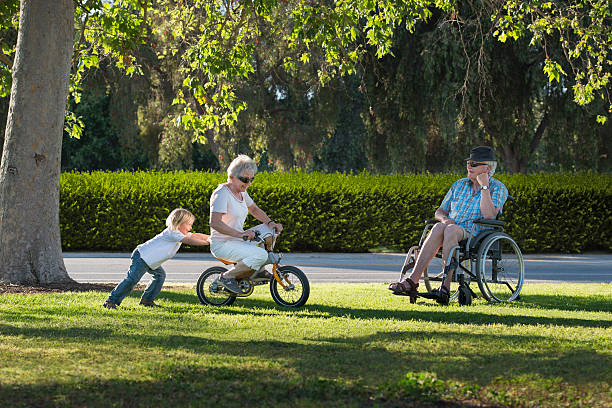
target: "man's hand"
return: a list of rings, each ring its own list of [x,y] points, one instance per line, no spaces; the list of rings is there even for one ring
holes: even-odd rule
[[[488,173],[481,173],[476,176],[476,179],[480,185],[481,186],[489,186],[489,177]]]
[[[440,222],[443,224],[448,225],[452,224],[456,224],[454,220],[450,218],[446,217]]]

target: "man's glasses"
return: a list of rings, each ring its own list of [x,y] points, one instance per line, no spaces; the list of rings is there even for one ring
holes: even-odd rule
[[[242,182],[245,183],[251,183],[253,182],[255,177],[250,178],[241,176],[236,177]]]
[[[467,164],[471,167],[478,167],[483,165],[487,165],[487,163],[471,161],[468,161]]]

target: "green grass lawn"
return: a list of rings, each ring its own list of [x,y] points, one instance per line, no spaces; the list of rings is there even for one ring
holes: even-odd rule
[[[612,284],[526,284],[521,301],[506,305],[491,305],[478,298],[471,307],[440,306],[429,300],[410,305],[407,298],[390,295],[383,284],[313,284],[309,301],[304,308],[290,311],[274,304],[266,287],[258,287],[252,297],[238,300],[233,307],[213,308],[199,304],[193,288],[163,290],[157,302],[164,308],[152,309],[138,306],[140,291],[133,292],[116,312],[100,307],[108,293],[96,292],[0,296],[0,398],[3,407],[75,406],[84,407],[174,407],[178,406],[217,407],[309,407],[506,406],[551,407],[565,406],[612,407]]]

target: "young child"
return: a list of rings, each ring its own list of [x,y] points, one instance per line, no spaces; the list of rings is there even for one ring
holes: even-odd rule
[[[158,306],[153,302],[162,289],[166,274],[161,264],[175,255],[183,242],[189,245],[209,245],[209,235],[190,232],[195,218],[193,214],[186,209],[178,208],[170,213],[166,220],[167,228],[153,238],[142,244],[138,245],[131,255],[131,264],[126,278],[118,284],[104,303],[103,306],[110,309],[116,309],[139,281],[146,271],[154,277],[141,296],[140,304],[144,306]]]

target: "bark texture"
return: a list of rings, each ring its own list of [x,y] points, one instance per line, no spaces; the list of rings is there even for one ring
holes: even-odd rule
[[[21,0],[20,19],[16,53],[13,68],[13,79],[0,173],[0,281],[24,284],[65,282],[71,280],[66,271],[62,256],[59,223],[59,189],[61,148],[64,117],[69,84],[74,32],[74,0]]]

